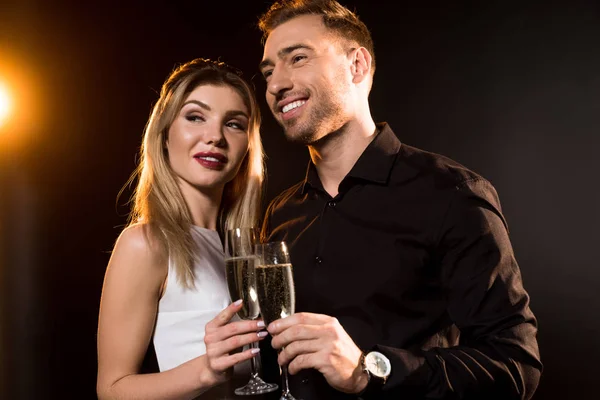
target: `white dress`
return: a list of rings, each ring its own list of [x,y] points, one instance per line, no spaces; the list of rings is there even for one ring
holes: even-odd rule
[[[192,230],[192,236],[199,248],[199,256],[194,264],[195,288],[187,289],[180,285],[170,260],[166,287],[158,306],[158,311],[153,339],[158,364],[160,371],[168,370],[206,353],[204,341],[205,325],[230,303],[226,279],[223,247],[218,232],[194,226]]]

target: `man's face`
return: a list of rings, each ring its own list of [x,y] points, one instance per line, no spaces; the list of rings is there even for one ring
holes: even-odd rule
[[[351,117],[351,91],[352,87],[351,60],[348,55],[351,49],[342,48],[344,41],[340,39],[323,25],[321,16],[313,15],[305,15],[289,20],[272,31],[265,43],[263,59],[260,65],[261,72],[267,81],[266,99],[274,116],[282,126],[289,140],[305,144],[311,144],[332,132],[340,129]]]

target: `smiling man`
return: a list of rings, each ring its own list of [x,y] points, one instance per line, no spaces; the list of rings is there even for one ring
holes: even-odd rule
[[[402,144],[387,123],[374,123],[368,101],[375,69],[374,47],[369,31],[355,14],[334,1],[277,1],[259,21],[265,40],[260,69],[267,82],[266,100],[289,140],[308,146],[311,158],[305,179],[282,193],[269,206],[262,230],[265,241],[285,240],[289,243],[296,285],[297,314],[274,322],[268,328],[281,365],[288,365],[292,393],[297,399],[342,399],[359,397],[378,399],[529,399],[536,389],[542,367],[536,339],[537,327],[511,246],[496,190],[486,179],[450,159]]]

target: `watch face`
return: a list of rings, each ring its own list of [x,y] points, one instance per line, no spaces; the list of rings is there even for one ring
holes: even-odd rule
[[[391,365],[388,359],[382,354],[378,352],[369,352],[365,358],[365,362],[368,370],[372,374],[382,378],[389,376],[391,369]]]

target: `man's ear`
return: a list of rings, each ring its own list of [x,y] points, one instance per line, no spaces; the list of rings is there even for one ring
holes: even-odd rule
[[[371,66],[372,58],[368,50],[364,47],[360,47],[352,50],[351,60],[352,64],[353,83],[360,83],[371,76]]]

